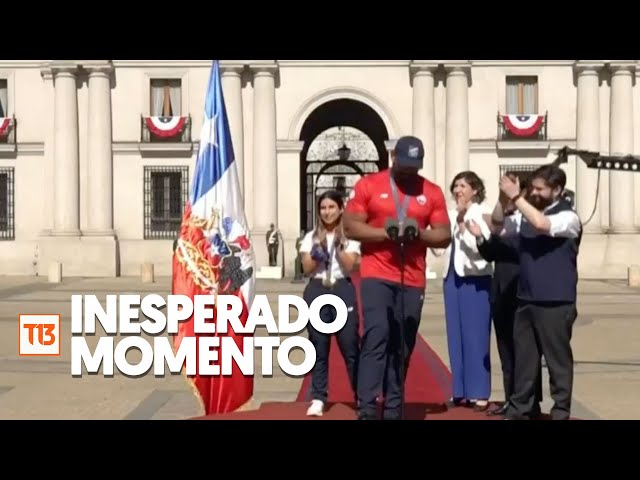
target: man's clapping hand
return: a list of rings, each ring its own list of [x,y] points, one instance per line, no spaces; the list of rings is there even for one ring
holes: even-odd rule
[[[521,191],[519,179],[517,176],[513,179],[508,176],[503,176],[500,180],[500,190],[505,194],[508,199],[513,200],[519,195]]]

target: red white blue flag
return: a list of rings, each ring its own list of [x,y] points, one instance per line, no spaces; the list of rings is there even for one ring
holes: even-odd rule
[[[240,319],[245,326],[255,292],[255,257],[249,234],[223,95],[218,61],[213,62],[206,94],[204,117],[190,198],[184,212],[181,230],[173,260],[173,278],[172,293],[178,295],[237,295],[241,300],[244,307]],[[243,375],[235,363],[231,375],[208,376],[197,374],[191,379],[202,402],[205,414],[222,413],[234,411],[246,404],[253,396],[253,377]],[[193,318],[179,324],[179,331],[174,340],[174,348],[178,349],[182,338],[195,336]],[[232,337],[239,349],[243,353],[243,338],[248,335],[234,333],[229,323],[228,333],[214,335]]]
[[[181,133],[185,126],[187,118],[180,116],[165,117],[161,116],[153,116],[151,117],[146,117],[145,120],[147,126],[150,132],[159,137],[173,137]]]
[[[529,137],[537,135],[543,125],[544,119],[544,115],[505,115],[503,118],[504,124],[507,130],[515,136],[524,137]]]

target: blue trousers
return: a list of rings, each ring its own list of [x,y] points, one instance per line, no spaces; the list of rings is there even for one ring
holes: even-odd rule
[[[490,302],[491,276],[460,277],[454,270],[452,265],[444,282],[444,293],[447,339],[453,382],[453,399],[489,400],[491,392],[490,337],[491,333],[491,309]]]
[[[360,413],[371,417],[376,415],[378,397],[382,395],[384,399],[384,407],[383,418],[388,419],[398,418],[402,405],[402,381],[400,377],[400,362],[404,361],[404,372],[405,380],[411,355],[415,346],[424,300],[424,288],[404,287],[404,297],[402,287],[398,284],[370,278],[366,278],[361,280],[361,299],[363,308],[364,324],[357,388]],[[404,342],[404,359],[401,359],[401,342]],[[402,299],[404,298],[404,318],[402,314]],[[400,321],[403,325],[402,332],[404,338],[401,337]]]

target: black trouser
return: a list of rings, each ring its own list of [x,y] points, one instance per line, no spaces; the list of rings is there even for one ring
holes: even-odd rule
[[[277,261],[278,245],[276,244],[268,244],[269,266],[277,266]]]
[[[399,284],[373,279],[362,279],[361,284],[361,300],[363,305],[364,328],[358,378],[358,395],[360,413],[372,417],[376,415],[377,398],[382,395],[385,401],[384,418],[397,418],[402,406],[400,372],[400,322],[403,321],[404,363],[404,372],[406,377],[410,357],[415,345],[424,299],[424,288],[405,287],[404,292],[405,316],[401,318],[401,304],[402,290]]]
[[[330,294],[338,296],[345,302],[348,310],[348,317],[345,326],[336,334],[339,347],[345,362],[352,389],[355,397],[357,380],[359,353],[358,309],[355,289],[350,279],[341,279],[336,281],[333,288],[325,287],[320,279],[311,279],[304,290],[303,297],[306,303],[311,304],[319,295]],[[311,373],[311,398],[327,402],[328,396],[328,373],[331,336],[318,331],[308,322],[308,328],[309,338],[316,351],[316,361]],[[323,322],[330,323],[335,319],[336,312],[333,306],[325,305],[320,312],[320,316]]]
[[[517,299],[504,295],[492,303],[492,313],[496,338],[496,342],[502,369],[503,383],[505,395],[505,401],[508,402],[515,390],[515,353],[514,328],[515,316],[518,304]],[[539,409],[539,403],[543,401],[542,376],[542,369],[540,365],[537,376],[535,387],[535,400],[534,411]]]
[[[510,405],[507,414],[509,418],[528,418],[534,409],[535,395],[535,383],[541,363],[541,355],[545,357],[550,378],[550,394],[555,403],[550,413],[553,420],[568,420],[570,416],[573,382],[573,357],[571,345],[572,330],[577,314],[575,303],[557,303],[537,304],[524,302],[519,304],[516,314],[514,326],[515,354],[515,390],[510,400]]]

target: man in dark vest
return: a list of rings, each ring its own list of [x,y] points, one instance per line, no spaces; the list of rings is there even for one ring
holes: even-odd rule
[[[504,404],[487,412],[488,415],[504,415],[509,405],[509,400],[515,389],[515,358],[513,329],[518,302],[517,295],[520,269],[519,264],[519,254],[517,250],[509,247],[505,242],[484,242],[477,246],[479,252],[488,262],[494,262],[494,269],[490,299],[492,307],[492,312],[497,348],[501,364],[505,397]],[[492,214],[492,230],[499,235],[510,235],[517,232],[517,209],[502,191]],[[536,383],[536,401],[534,405],[532,416],[540,413],[540,404],[542,400],[542,370],[540,367]],[[507,172],[506,175],[516,182],[518,178],[522,193],[526,191],[528,179],[515,172]]]
[[[515,369],[515,388],[505,415],[506,420],[527,419],[535,415],[536,396],[535,385],[543,354],[550,374],[550,392],[554,402],[550,417],[555,420],[568,420],[570,416],[574,369],[571,342],[573,325],[577,316],[576,302],[578,277],[577,268],[577,258],[582,232],[582,223],[570,204],[561,197],[566,185],[566,175],[562,169],[553,165],[546,165],[531,173],[527,198],[522,195],[518,181],[505,176],[500,181],[500,189],[514,204],[517,209],[515,234],[506,236],[488,235],[474,225],[472,229],[480,245],[484,242],[504,242],[517,250],[520,268],[517,296],[518,302],[514,325]]]

